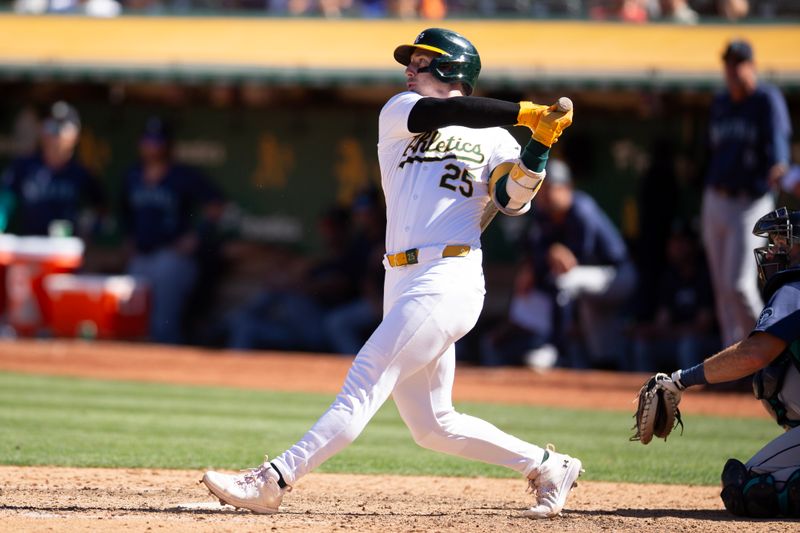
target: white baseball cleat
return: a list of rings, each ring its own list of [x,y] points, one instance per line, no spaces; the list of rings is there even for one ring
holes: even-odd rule
[[[573,487],[577,486],[577,479],[583,471],[581,460],[566,455],[557,453],[548,445],[543,461],[529,476],[529,487],[536,497],[537,505],[525,511],[523,515],[530,518],[551,518],[560,514]]]
[[[270,514],[278,512],[284,493],[292,489],[290,487],[280,488],[273,470],[269,462],[265,461],[262,465],[238,475],[233,475],[210,471],[206,472],[201,481],[219,500],[221,504],[227,504],[237,508],[243,508],[259,514]]]

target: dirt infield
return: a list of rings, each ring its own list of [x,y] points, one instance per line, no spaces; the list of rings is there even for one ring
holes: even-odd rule
[[[201,472],[136,470],[27,468],[1,467],[0,522],[4,531],[148,531],[237,532],[256,531],[457,532],[480,531],[515,532],[546,531],[550,532],[685,531],[721,532],[740,527],[749,532],[797,531],[797,523],[761,520],[733,523],[721,508],[715,487],[646,486],[593,482],[582,483],[570,499],[570,509],[554,520],[534,521],[521,517],[521,511],[531,504],[521,481],[504,479],[460,479],[312,474],[301,480],[285,501],[282,514],[270,516],[258,516],[214,504],[197,482]]]
[[[570,500],[569,510],[555,520],[533,521],[520,517],[520,511],[531,504],[521,480],[313,474],[301,480],[284,504],[285,512],[274,516],[257,516],[218,506],[198,483],[200,471],[176,471],[0,467],[0,528],[4,531],[155,531],[355,531],[364,532],[425,531],[712,531],[798,531],[798,521],[734,520],[722,509],[717,487],[686,487],[582,482]],[[336,392],[350,363],[350,358],[271,354],[242,354],[138,345],[58,341],[0,343],[0,371],[5,371],[177,383],[190,383],[305,391]],[[523,369],[485,370],[465,367],[457,372],[455,395],[456,399],[630,410],[632,397],[645,376],[595,372],[554,371],[540,375]],[[757,403],[747,394],[697,392],[685,398],[685,412],[764,417]]]

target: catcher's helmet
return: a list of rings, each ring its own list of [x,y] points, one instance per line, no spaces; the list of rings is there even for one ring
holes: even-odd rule
[[[784,206],[761,217],[756,223],[753,230],[754,235],[768,238],[767,246],[754,249],[755,257],[758,269],[759,284],[763,292],[766,285],[775,275],[787,270],[800,266],[800,211],[790,211]]]
[[[481,68],[480,56],[472,43],[461,35],[453,31],[439,28],[431,28],[423,31],[416,38],[413,44],[399,45],[394,52],[394,58],[400,63],[406,66],[410,63],[411,56],[415,48],[432,51],[441,54],[431,61],[430,72],[438,79],[444,82],[460,82],[464,84],[468,95],[472,93]]]

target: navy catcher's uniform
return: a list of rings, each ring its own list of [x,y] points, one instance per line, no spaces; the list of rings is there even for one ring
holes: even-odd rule
[[[755,391],[768,410],[787,431],[769,443],[749,460],[745,465],[753,472],[764,474],[772,474],[777,483],[785,482],[794,474],[800,471],[800,278],[780,286],[774,293],[761,313],[753,332],[765,332],[784,340],[787,345],[786,349],[766,371],[759,372],[754,379]]]
[[[726,508],[735,515],[757,517],[774,517],[779,516],[800,517],[800,211],[789,212],[785,207],[767,213],[757,221],[752,232],[759,237],[767,237],[767,245],[754,249],[761,295],[767,303],[748,337],[729,346],[696,366],[676,371],[670,377],[660,373],[655,378],[663,384],[663,388],[680,400],[681,391],[693,385],[733,381],[754,373],[753,388],[756,398],[761,400],[775,419],[787,431],[770,442],[745,463],[731,457],[724,466],[721,478],[723,488],[721,497]]]

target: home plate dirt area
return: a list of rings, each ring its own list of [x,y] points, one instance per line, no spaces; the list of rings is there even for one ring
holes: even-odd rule
[[[532,502],[522,479],[454,478],[328,474],[312,474],[302,479],[284,501],[282,514],[257,515],[220,505],[199,482],[203,471],[30,467],[0,466],[0,531],[216,531],[331,531],[390,532],[544,531],[605,532],[628,531],[767,532],[798,531],[800,521],[734,519],[722,508],[718,487],[647,485],[581,481],[570,498],[567,511],[555,519],[534,521],[520,515]],[[351,361],[346,357],[267,353],[251,354],[134,344],[68,341],[17,341],[0,343],[0,371],[132,380],[336,393]],[[601,409],[632,410],[631,401],[645,375],[557,370],[540,374],[521,369],[482,369],[466,367],[458,370],[454,395],[457,401],[488,401]],[[745,393],[700,392],[683,397],[682,412],[762,417],[761,406]]]

